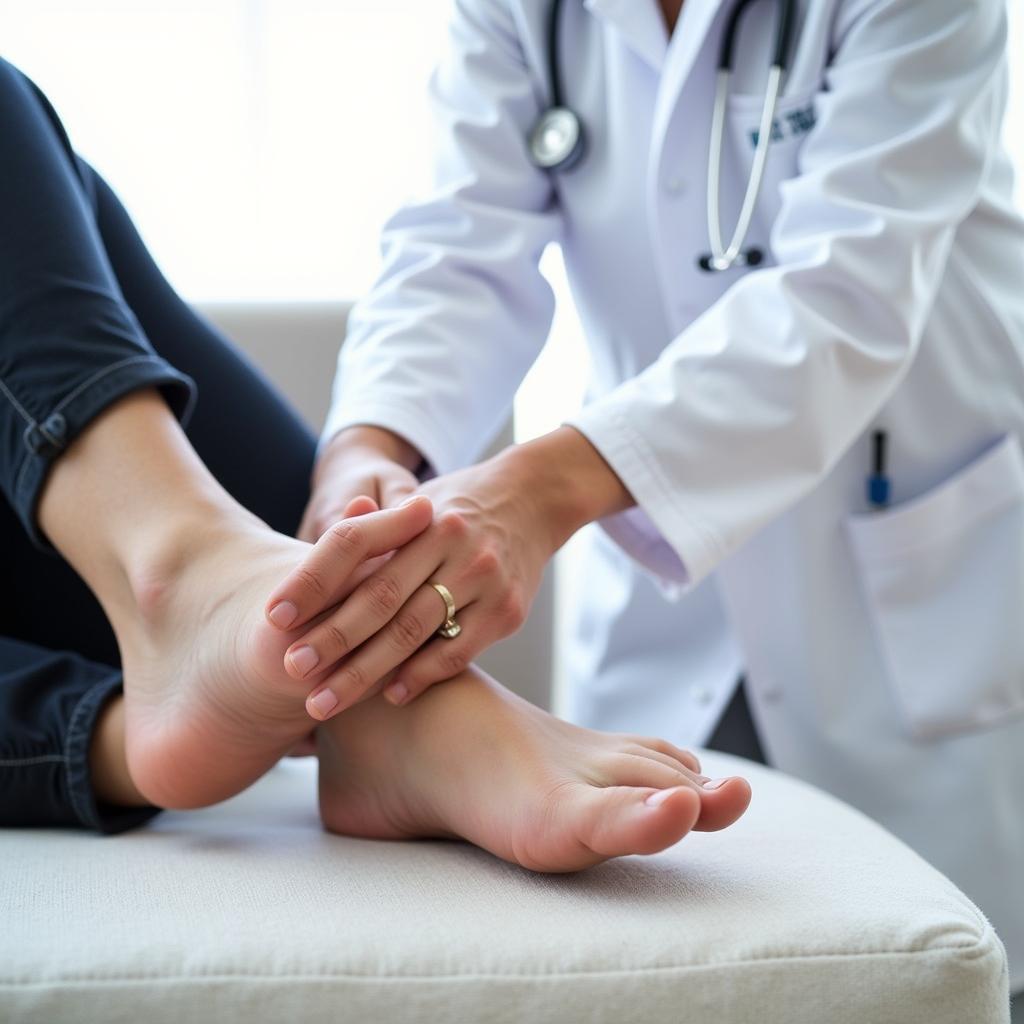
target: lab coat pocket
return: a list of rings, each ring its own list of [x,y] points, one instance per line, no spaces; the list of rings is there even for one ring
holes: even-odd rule
[[[1024,712],[1024,458],[1016,435],[1008,435],[939,487],[890,511],[849,517],[847,527],[885,662],[912,736],[923,740],[989,727]]]

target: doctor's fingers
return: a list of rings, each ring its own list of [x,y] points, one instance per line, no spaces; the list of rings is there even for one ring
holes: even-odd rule
[[[474,659],[496,642],[510,635],[517,630],[526,616],[519,599],[513,592],[505,602],[497,607],[482,599],[475,601],[467,611],[459,610],[455,617],[462,630],[456,638],[439,637],[431,641],[399,668],[394,678],[384,690],[384,698],[398,707],[412,701],[436,683],[451,679],[469,666]]]
[[[393,554],[387,564],[358,587],[329,615],[292,643],[285,655],[285,668],[294,679],[307,679],[315,672],[320,673],[353,652],[377,633],[387,628],[389,637],[397,637],[400,656],[385,665],[385,671],[394,668],[413,654],[446,619],[445,600],[433,586],[426,587],[429,601],[420,596],[417,610],[408,606],[414,595],[431,580],[444,580],[446,588],[462,608],[476,599],[495,571],[495,560],[468,549],[445,561],[443,551],[461,526],[454,528],[452,513],[442,513],[432,525],[408,545]],[[410,645],[414,637],[420,638],[414,647]]]
[[[389,676],[388,689],[394,685],[393,672],[427,641],[445,621],[446,613],[438,594],[432,587],[423,586],[390,622],[347,659],[312,691],[306,701],[307,713],[319,720],[325,720],[375,694],[382,679]],[[470,664],[470,655],[457,649],[451,653],[451,670],[444,678],[455,676]],[[472,623],[473,613],[471,605],[467,612],[467,620]],[[404,703],[396,700],[385,691],[385,696],[393,703]]]
[[[266,605],[266,614],[269,621],[279,629],[296,629],[340,600],[352,573],[369,558],[383,555],[410,542],[430,526],[434,510],[428,498],[418,497],[398,508],[368,513],[336,522],[317,542],[299,566],[275,589]]]
[[[296,537],[301,540],[315,544],[327,531],[332,524],[352,516],[362,515],[380,510],[376,486],[372,483],[354,498],[327,498],[321,493],[314,492],[305,508]]]
[[[440,555],[428,531],[396,553],[381,567],[360,583],[338,607],[291,644],[285,654],[285,668],[296,679],[309,678],[357,651],[365,642],[383,630],[387,630],[387,637],[398,640],[396,658],[387,668],[395,667],[428,640],[431,634],[444,620],[445,605],[437,591],[423,585],[437,570]],[[412,599],[422,588],[427,593],[419,596],[415,607],[409,606]]]
[[[517,589],[507,581],[508,570],[491,551],[457,546],[455,553],[446,558],[444,551],[465,539],[466,524],[460,515],[446,511],[420,536],[394,554],[385,567],[356,588],[338,609],[291,644],[285,658],[286,669],[296,679],[308,678],[352,654],[347,666],[350,689],[355,685],[351,669],[377,671],[379,677],[412,657],[446,619],[448,598],[455,602],[455,613],[463,634],[460,641],[446,640],[447,646],[436,653],[431,677],[419,681],[418,694],[431,683],[452,677],[458,670],[447,671],[456,652],[463,652],[468,642],[474,643],[464,664],[491,643],[514,631],[521,622],[502,615],[502,590],[514,594]],[[484,596],[500,608],[467,630],[461,611]],[[382,633],[382,644],[375,641],[375,634]]]

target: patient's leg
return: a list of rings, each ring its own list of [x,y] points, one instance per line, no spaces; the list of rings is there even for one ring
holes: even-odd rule
[[[37,520],[47,536],[89,585],[114,628],[122,657],[125,706],[111,705],[96,732],[92,768],[102,798],[117,802],[145,800],[162,807],[192,807],[221,800],[251,783],[308,732],[311,724],[303,706],[309,683],[298,686],[283,669],[283,653],[294,637],[266,625],[262,612],[267,594],[304,556],[309,546],[275,533],[236,503],[216,482],[190,446],[163,400],[150,390],[121,400],[96,419],[54,463],[40,500]],[[408,541],[430,523],[430,503],[422,502],[365,518],[384,552]]]
[[[344,834],[380,838],[436,836],[465,838],[499,856],[538,871],[567,871],[583,868],[613,856],[652,853],[672,845],[693,828],[710,830],[726,827],[743,813],[751,795],[746,781],[736,778],[707,789],[694,756],[661,741],[598,733],[567,724],[526,703],[473,669],[432,689],[410,705],[396,709],[378,697],[348,710],[318,729],[321,814],[327,829]]]

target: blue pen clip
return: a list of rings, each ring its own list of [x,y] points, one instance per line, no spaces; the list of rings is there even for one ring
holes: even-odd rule
[[[875,509],[883,509],[889,506],[891,483],[886,471],[886,448],[887,436],[885,431],[877,430],[872,434],[873,446],[873,471],[867,481],[867,496],[869,504]]]

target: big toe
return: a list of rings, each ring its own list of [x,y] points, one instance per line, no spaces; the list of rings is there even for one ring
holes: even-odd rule
[[[713,789],[704,788],[700,794],[701,810],[695,829],[702,831],[714,831],[722,829],[732,824],[745,812],[751,800],[751,790],[748,782],[739,776],[726,779],[722,784]]]
[[[635,854],[652,854],[675,844],[695,826],[701,811],[701,798],[691,787],[681,786],[665,790],[622,786],[598,789],[590,787],[580,809],[578,836],[586,847],[601,858]]]

